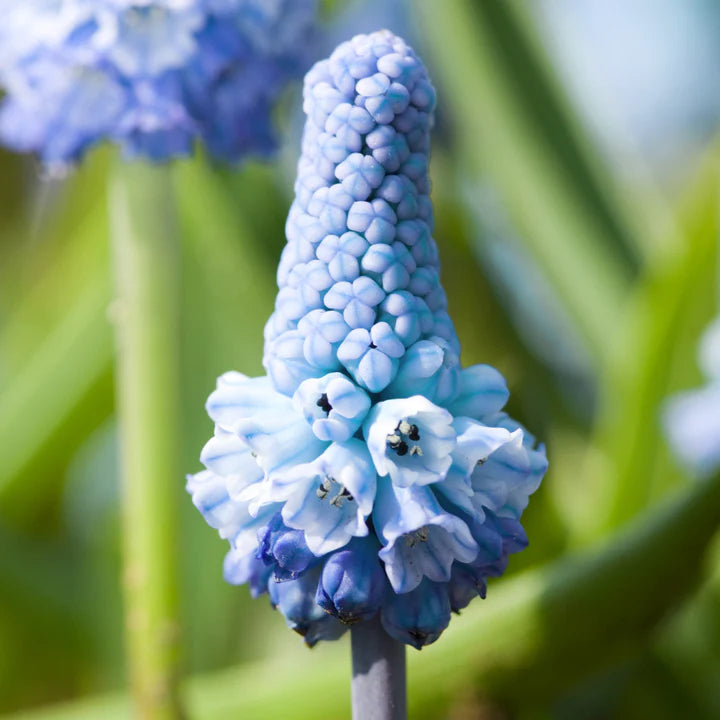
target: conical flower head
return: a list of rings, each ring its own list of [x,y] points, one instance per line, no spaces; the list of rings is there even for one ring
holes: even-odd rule
[[[438,250],[432,236],[433,216],[428,173],[429,136],[436,96],[421,61],[402,40],[385,31],[344,43],[327,59],[316,64],[305,79],[304,108],[307,115],[293,203],[286,225],[287,241],[278,272],[279,294],[266,333],[265,365],[278,390],[291,396],[305,379],[336,371],[348,374],[358,386],[373,394],[383,393],[400,373],[400,382],[426,359],[417,357],[418,342],[434,339],[439,363],[457,376],[458,343],[439,278]]]
[[[386,31],[354,37],[312,68],[305,80],[304,106],[307,116],[293,204],[286,225],[287,242],[279,265],[276,307],[265,328],[265,378],[248,378],[236,372],[222,376],[206,405],[217,431],[200,456],[207,470],[188,479],[188,487],[199,510],[231,545],[225,574],[230,583],[248,583],[254,595],[266,584],[273,604],[309,643],[338,636],[343,628],[380,614],[385,630],[397,639],[419,648],[440,636],[455,611],[486,591],[486,578],[502,574],[509,556],[527,544],[519,519],[547,466],[543,448],[502,410],[509,394],[503,377],[488,365],[461,369],[458,341],[440,281],[428,172],[429,139],[435,95],[423,64],[402,39]]]

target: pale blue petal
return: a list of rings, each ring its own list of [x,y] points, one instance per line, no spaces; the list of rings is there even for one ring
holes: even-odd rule
[[[249,378],[237,372],[229,372],[218,378],[217,388],[209,397],[206,404],[206,409],[211,419],[224,429],[231,431],[239,420],[253,414],[256,409],[266,407],[276,395],[267,377]]]
[[[502,375],[489,365],[476,365],[461,371],[460,376],[460,389],[458,397],[448,405],[448,409],[456,416],[465,416],[480,420],[485,416],[499,412],[507,401],[509,394],[506,383]]]

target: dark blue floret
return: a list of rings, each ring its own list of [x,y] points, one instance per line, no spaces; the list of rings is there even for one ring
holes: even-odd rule
[[[316,567],[295,580],[290,580],[286,582],[276,582],[271,579],[268,586],[271,603],[282,612],[288,626],[303,637],[307,645],[311,647],[321,640],[335,640],[345,632],[346,628],[340,621],[328,614],[319,606],[315,602],[315,595],[321,570]]]
[[[295,579],[309,568],[317,564],[319,560],[309,549],[305,541],[305,537],[302,531],[289,529],[284,524],[281,516],[278,512],[266,527],[261,529],[258,533],[258,556],[266,565],[271,567],[275,581],[279,582]]]
[[[382,566],[378,557],[379,545],[375,538],[355,538],[345,548],[332,554],[325,563],[317,590],[316,601],[325,611],[337,617],[344,623],[351,624],[371,618],[376,614],[382,603],[389,586]]]
[[[381,617],[383,626],[388,633],[397,640],[413,646],[418,649],[435,641],[449,624],[451,615],[451,608],[445,584],[432,582],[426,579],[414,590],[408,593],[398,595],[391,593],[383,606]]]

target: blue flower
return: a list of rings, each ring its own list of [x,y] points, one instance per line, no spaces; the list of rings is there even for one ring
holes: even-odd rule
[[[348,628],[334,617],[325,612],[315,601],[315,594],[321,572],[320,568],[316,567],[294,580],[279,582],[271,579],[267,585],[272,605],[280,610],[285,618],[288,626],[303,637],[307,645],[311,647],[322,639],[330,640],[339,638]]]
[[[319,558],[309,549],[303,532],[287,528],[283,522],[281,514],[277,513],[270,520],[267,526],[260,529],[257,534],[258,549],[254,556],[273,569],[273,577],[277,582],[295,579],[311,567],[318,564]]]
[[[247,582],[255,596],[266,588],[274,605],[309,644],[338,636],[345,627],[379,615],[390,636],[418,648],[436,640],[449,623],[451,610],[462,610],[475,596],[485,596],[488,578],[503,574],[509,557],[528,543],[519,518],[547,468],[544,447],[503,411],[509,393],[501,373],[486,365],[461,368],[460,347],[440,281],[438,251],[433,237],[428,172],[429,133],[435,96],[421,62],[402,40],[385,31],[344,42],[329,59],[316,64],[305,77],[304,106],[307,115],[293,203],[286,224],[287,241],[277,272],[279,290],[274,311],[265,328],[265,378],[250,378],[235,372],[222,376],[206,407],[217,428],[200,457],[207,469],[187,486],[208,522],[233,543],[225,564],[229,582]]]
[[[37,152],[47,166],[61,168],[78,160],[88,148],[105,139],[121,144],[125,155],[161,160],[190,153],[196,138],[205,143],[213,156],[232,163],[248,155],[267,155],[274,147],[270,116],[275,100],[286,83],[305,68],[308,40],[315,12],[315,0],[264,2],[257,0],[195,0],[126,2],[74,0],[61,3],[32,0],[11,4],[4,16],[0,34],[0,84],[7,94],[0,108],[0,141],[21,152]]]
[[[720,466],[720,317],[706,329],[699,346],[699,365],[709,381],[704,387],[677,394],[666,402],[664,410],[664,423],[669,441],[675,454],[699,474],[710,474]]]
[[[383,566],[378,556],[379,542],[372,536],[367,538],[354,538],[342,549],[330,555],[324,565],[321,577],[316,594],[316,602],[327,612],[337,617],[344,623],[349,625],[373,617],[381,607],[387,591],[387,582]]]

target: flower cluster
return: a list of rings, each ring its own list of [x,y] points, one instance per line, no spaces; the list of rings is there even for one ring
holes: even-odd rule
[[[200,456],[206,470],[189,478],[188,489],[205,518],[230,544],[224,575],[230,583],[248,583],[254,596],[268,591],[272,602],[309,644],[339,636],[349,625],[379,615],[388,634],[418,648],[435,640],[449,623],[451,611],[460,611],[476,596],[485,594],[486,578],[503,574],[509,556],[528,542],[519,519],[547,466],[543,448],[502,410],[509,394],[501,374],[487,365],[460,368],[459,346],[440,281],[428,176],[429,133],[436,96],[421,61],[402,40],[385,31],[353,38],[311,69],[305,80],[304,105],[307,116],[294,200],[286,225],[287,242],[278,269],[279,290],[274,312],[266,326],[265,377],[252,378],[233,372],[222,376],[206,407],[217,429]]]
[[[37,152],[47,166],[62,167],[77,160],[87,148],[105,138],[121,144],[126,155],[161,160],[189,153],[195,138],[200,138],[216,158],[233,162],[249,154],[265,154],[273,148],[270,114],[275,99],[287,80],[304,71],[307,39],[315,14],[315,0],[28,0],[5,3],[0,36],[0,85],[7,95],[0,108],[0,139],[15,150]]]
[[[706,474],[720,468],[720,318],[717,318],[704,333],[700,346],[699,355],[700,366],[709,381],[704,387],[676,395],[666,403],[664,420],[668,436],[674,451],[680,459],[701,474]]]

